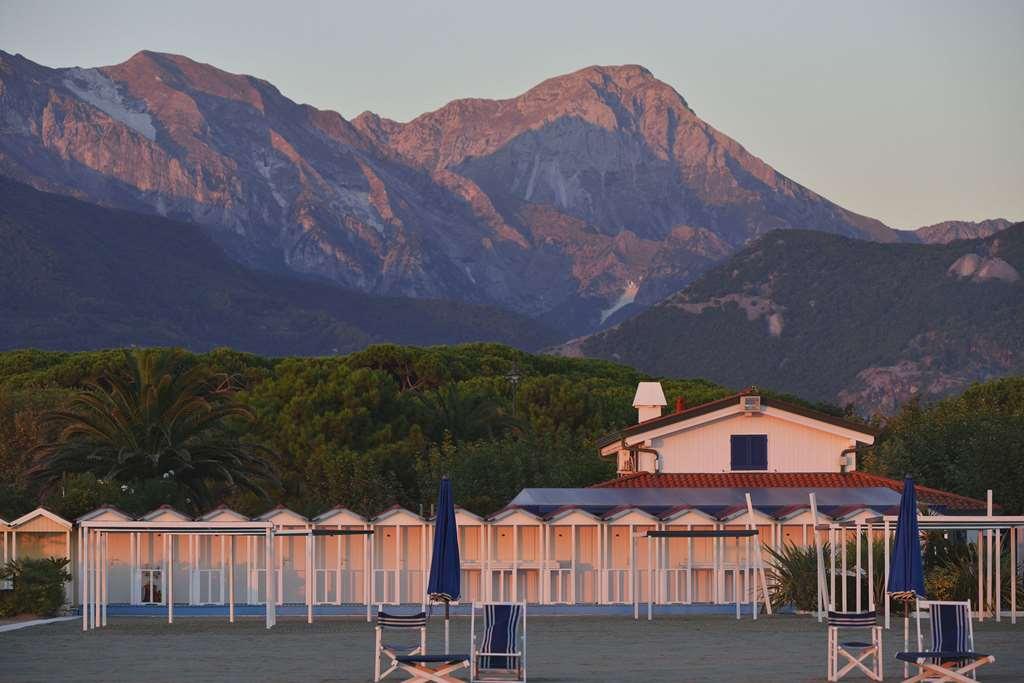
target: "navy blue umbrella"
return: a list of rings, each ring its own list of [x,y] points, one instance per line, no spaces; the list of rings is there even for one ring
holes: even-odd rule
[[[919,597],[925,597],[923,566],[917,511],[916,493],[913,479],[908,475],[904,482],[896,528],[896,534],[886,590],[895,599],[904,601],[904,650],[908,648],[909,632],[909,602]]]
[[[912,600],[916,597],[925,597],[922,555],[917,515],[916,493],[913,479],[908,476],[905,480],[896,527],[895,540],[888,578],[887,590],[895,599]]]
[[[435,525],[431,563],[427,591],[431,600],[445,602],[445,650],[447,655],[449,647],[449,603],[459,599],[461,588],[461,570],[456,519],[450,479],[445,475],[440,483],[436,509]]]

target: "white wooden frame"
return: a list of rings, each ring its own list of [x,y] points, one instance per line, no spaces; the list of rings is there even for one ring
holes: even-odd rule
[[[987,655],[972,660],[969,664],[954,669],[945,667],[940,663],[934,663],[925,658],[918,659],[916,663],[918,673],[905,679],[903,683],[916,683],[935,680],[942,681],[948,680],[963,683],[972,683],[975,679],[975,670],[984,665],[996,662],[993,655]],[[930,617],[930,606],[935,605],[953,605],[964,606],[968,612],[966,620],[969,650],[973,652],[975,647],[970,601],[941,601],[917,600],[915,614],[917,641],[917,651],[924,651],[923,636],[921,628],[922,614],[926,614]],[[970,677],[966,676],[970,672]]]
[[[862,672],[870,679],[876,681],[883,681],[883,659],[882,626],[876,622],[874,626],[829,626],[827,632],[827,679],[831,682],[838,681],[856,669]],[[856,654],[848,651],[839,642],[839,630],[859,630],[870,629],[871,635],[871,647],[863,648]],[[840,655],[848,662],[839,670],[839,659]],[[871,667],[866,666],[863,661],[870,657],[874,657]]]
[[[383,639],[383,628],[379,623],[375,625],[374,674],[373,681],[376,683],[399,670],[408,670],[395,659],[401,655],[426,654],[426,625],[415,627],[405,627],[411,630],[415,628],[419,631],[420,638],[419,645],[404,652],[397,652],[384,644]],[[387,669],[381,670],[381,657],[387,657]],[[377,603],[377,610],[378,614],[383,611],[384,603]],[[396,631],[401,627],[392,627]]]
[[[524,600],[519,602],[497,602],[471,603],[470,644],[470,683],[510,682],[517,683],[526,683],[527,679],[526,631],[527,611],[527,604]],[[495,653],[478,651],[475,627],[477,610],[490,605],[505,606],[513,606],[518,605],[521,609],[521,616],[519,625],[520,643],[519,649],[512,653]],[[478,657],[489,656],[506,657],[518,660],[520,664],[518,670],[521,676],[510,679],[507,675],[493,678],[480,678],[480,670],[477,665]]]

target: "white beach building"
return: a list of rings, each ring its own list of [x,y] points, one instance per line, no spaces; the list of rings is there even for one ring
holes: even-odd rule
[[[456,512],[462,562],[463,600],[521,601],[549,605],[622,605],[651,600],[656,604],[727,604],[750,601],[753,589],[745,539],[701,536],[645,538],[646,531],[714,532],[755,529],[759,543],[774,548],[814,545],[815,523],[851,526],[895,512],[903,483],[859,470],[858,454],[875,440],[874,430],[858,423],[760,395],[755,389],[687,409],[681,399],[669,414],[660,384],[644,382],[636,391],[637,422],[599,439],[595,456],[615,459],[617,477],[588,488],[524,489],[503,509],[485,518],[459,507]],[[95,597],[97,570],[110,607],[165,608],[169,598],[183,609],[241,608],[266,604],[268,565],[275,610],[293,608],[312,619],[313,611],[425,602],[433,521],[398,506],[369,519],[338,506],[310,519],[280,506],[252,519],[221,506],[196,519],[166,506],[135,519],[114,507],[102,507],[70,523],[41,508],[0,527],[0,558],[60,555],[72,557],[75,577],[68,596],[81,604],[85,581]],[[985,513],[987,503],[919,485],[918,500],[934,512],[948,515]],[[103,537],[99,564],[83,552],[96,552],[98,535]],[[1012,529],[1006,542],[1021,541],[1020,529]],[[808,504],[812,492],[816,498],[816,512]]]

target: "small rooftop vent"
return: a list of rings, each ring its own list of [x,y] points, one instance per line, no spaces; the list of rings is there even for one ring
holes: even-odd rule
[[[756,395],[741,396],[741,405],[743,411],[748,413],[761,412],[761,397]]]

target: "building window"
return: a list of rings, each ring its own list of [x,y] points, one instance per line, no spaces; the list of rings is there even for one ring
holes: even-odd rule
[[[767,435],[731,435],[731,470],[768,470],[767,455]]]

